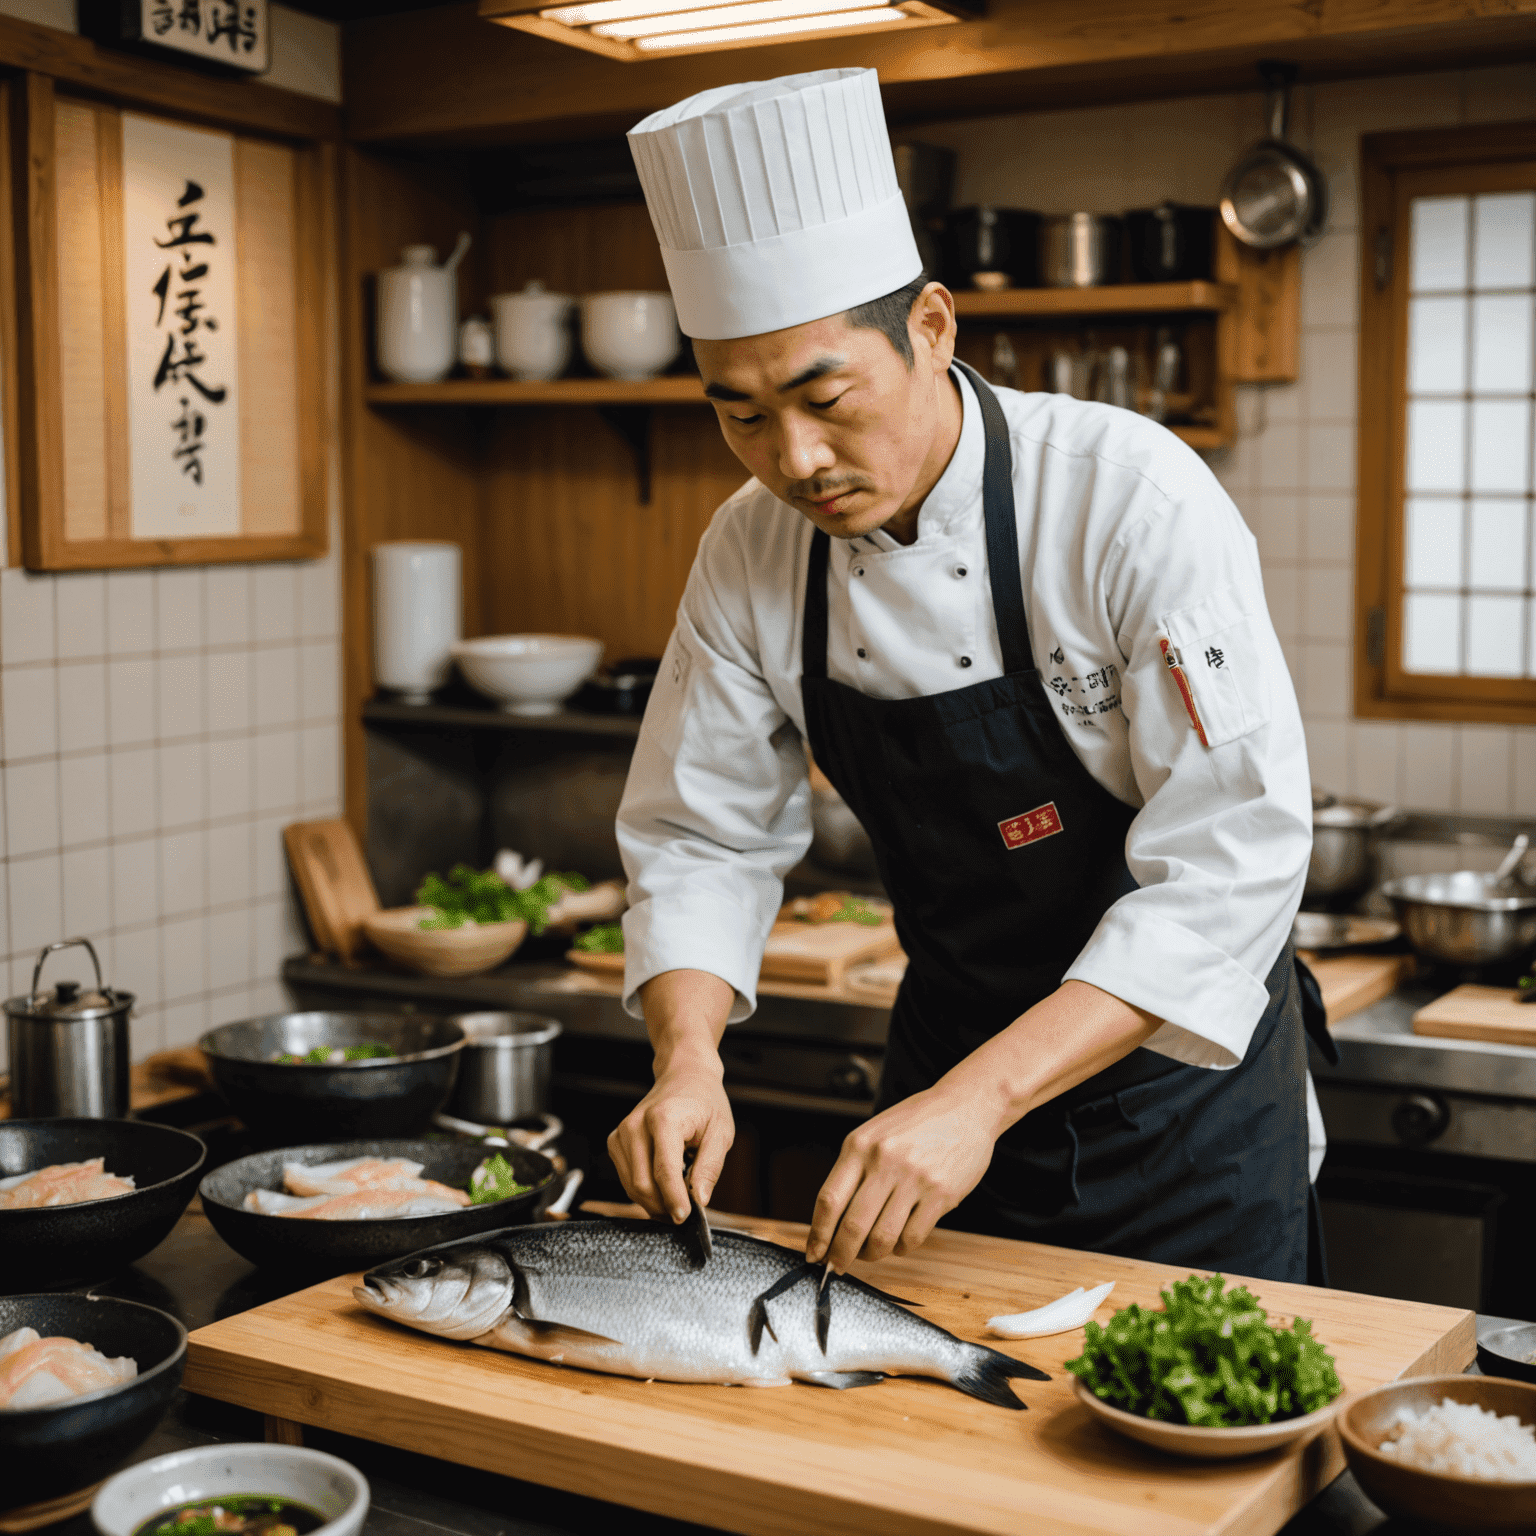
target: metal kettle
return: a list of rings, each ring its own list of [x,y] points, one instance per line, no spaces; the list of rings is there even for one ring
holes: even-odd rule
[[[29,994],[5,1001],[13,1115],[18,1118],[82,1117],[93,1118],[125,1118],[129,1108],[130,1017],[135,995],[104,986],[99,961],[90,940],[80,937],[52,943],[39,953]],[[77,946],[87,949],[95,971],[95,990],[82,993],[79,982],[66,979],[44,993],[38,990],[43,965],[53,952]]]

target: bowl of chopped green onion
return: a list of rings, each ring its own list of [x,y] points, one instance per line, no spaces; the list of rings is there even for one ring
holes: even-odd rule
[[[1333,1360],[1302,1318],[1277,1327],[1246,1286],[1226,1288],[1222,1275],[1176,1281],[1162,1292],[1164,1308],[1124,1307],[1103,1324],[1087,1323],[1083,1354],[1065,1364],[1076,1377],[1076,1399],[1110,1430],[1171,1454],[1194,1459],[1229,1459],[1271,1451],[1311,1438],[1330,1423],[1342,1389]]]

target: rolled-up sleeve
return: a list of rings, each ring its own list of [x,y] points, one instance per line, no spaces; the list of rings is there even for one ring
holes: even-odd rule
[[[617,820],[618,838],[628,880],[629,909],[623,920],[626,960],[624,1003],[631,1015],[641,1017],[638,988],[659,973],[682,968],[706,971],[726,981],[736,993],[729,1020],[736,1023],[753,1012],[763,948],[782,901],[782,877],[806,853],[811,833],[807,765],[799,731],[785,714],[763,678],[753,635],[743,552],[716,518],[696,560],[645,716]]]
[[[1128,831],[1125,860],[1139,888],[1113,904],[1068,972],[1165,1021],[1148,1047],[1189,1064],[1220,1069],[1238,1065],[1267,1003],[1265,979],[1287,939],[1303,888],[1311,843],[1310,783],[1302,724],[1290,677],[1267,611],[1254,541],[1213,479],[1207,491],[1161,501],[1124,533],[1105,562],[1104,600],[1126,665],[1123,696],[1134,776],[1144,802]]]

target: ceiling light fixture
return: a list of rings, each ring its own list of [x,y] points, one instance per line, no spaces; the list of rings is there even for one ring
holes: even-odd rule
[[[827,38],[864,33],[876,28],[887,32],[950,24],[979,15],[980,2],[944,0],[938,5],[925,0],[727,0],[595,0],[551,7],[527,0],[479,0],[482,18],[627,62],[810,38]]]

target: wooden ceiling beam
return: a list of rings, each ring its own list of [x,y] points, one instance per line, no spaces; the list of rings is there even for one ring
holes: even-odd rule
[[[87,38],[0,15],[0,66],[49,77],[68,88],[126,105],[228,127],[246,129],[302,141],[339,139],[342,125],[342,112],[333,104],[250,79],[212,75],[126,51],[102,47]]]
[[[363,142],[490,144],[596,137],[624,130],[648,112],[714,85],[811,69],[863,66],[878,68],[888,110],[897,123],[1205,93],[1252,87],[1259,58],[1281,56],[1301,64],[1308,79],[1335,79],[1536,59],[1536,0],[1128,0],[993,0],[985,19],[944,28],[793,44],[638,63],[619,62],[481,20],[474,3],[384,17],[349,25],[343,38],[344,94],[348,138]]]

